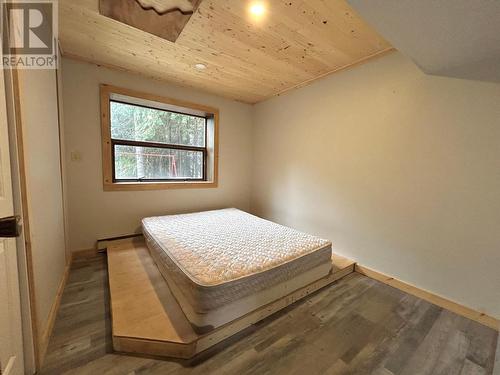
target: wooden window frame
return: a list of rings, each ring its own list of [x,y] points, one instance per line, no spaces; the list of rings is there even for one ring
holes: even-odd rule
[[[195,188],[216,188],[218,184],[218,146],[219,124],[219,111],[215,108],[165,97],[140,92],[124,88],[103,84],[100,87],[101,109],[102,150],[103,176],[103,187],[105,191],[129,191]],[[188,110],[179,112],[188,114],[192,111],[203,113],[205,118],[210,120],[210,130],[212,142],[208,141],[209,125],[207,119],[205,133],[205,147],[197,147],[161,144],[148,142],[113,140],[111,136],[110,101],[120,101],[113,98],[113,94],[147,102],[152,102]],[[149,145],[155,147],[184,149],[204,152],[204,166],[203,179],[177,180],[116,180],[114,174],[114,147],[117,143],[121,144],[128,143],[140,144],[145,147]],[[136,105],[133,101],[126,104]]]

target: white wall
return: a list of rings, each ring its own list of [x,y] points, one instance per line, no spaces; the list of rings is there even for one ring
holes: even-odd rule
[[[407,59],[397,52],[360,66],[328,77],[306,87],[259,104],[254,107],[134,75],[63,58],[63,69],[68,216],[71,250],[92,248],[96,239],[132,233],[139,230],[140,219],[146,216],[234,206],[248,211],[251,194],[251,209],[259,215],[331,239],[337,252],[375,269],[458,302],[500,317],[499,229],[500,215],[500,85],[424,75]],[[99,86],[101,82],[214,106],[220,108],[220,181],[217,189],[169,190],[133,192],[104,192],[102,186]],[[72,150],[82,154],[82,161],[70,161]]]
[[[426,73],[443,76],[479,80],[500,83],[500,1],[466,0],[416,1],[412,0],[347,0],[357,13],[394,47],[409,57]]]
[[[362,264],[458,302],[500,318],[500,85],[423,75],[409,60],[397,52],[360,66],[331,76],[306,87],[256,105],[254,123],[254,155],[252,211],[281,223],[331,239],[336,252],[352,258]]]
[[[250,184],[252,111],[251,106],[213,96],[189,89],[178,87],[124,72],[109,69],[64,58],[63,63],[63,86],[66,159],[68,185],[66,189],[68,204],[68,214],[70,246],[73,251],[94,247],[97,239],[133,233],[139,230],[141,218],[152,215],[185,212],[234,206],[245,210],[249,210]],[[125,192],[104,192],[102,184],[101,135],[99,89],[100,82],[189,101],[220,108],[220,144],[219,187],[212,189],[189,189]],[[82,155],[81,161],[71,161],[70,152],[78,152]]]
[[[57,291],[62,279],[66,263],[60,157],[57,97],[56,75],[54,70],[19,70],[19,77],[21,113],[26,174],[32,260],[34,277],[34,290],[38,332],[39,336],[46,334],[49,313],[56,298]]]

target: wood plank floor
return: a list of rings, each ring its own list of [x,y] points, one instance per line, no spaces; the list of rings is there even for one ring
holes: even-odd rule
[[[42,374],[288,374],[356,374],[395,375],[444,374],[457,375],[492,374],[498,334],[493,330],[361,275],[352,274],[267,319],[192,361],[173,361],[116,354],[112,352],[106,260],[105,255],[74,261],[62,299]]]

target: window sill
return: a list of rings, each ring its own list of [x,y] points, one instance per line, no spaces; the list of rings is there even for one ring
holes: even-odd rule
[[[105,191],[138,191],[157,190],[180,189],[192,189],[215,188],[218,186],[217,182],[212,181],[178,182],[170,182],[127,182],[105,183],[103,187]]]

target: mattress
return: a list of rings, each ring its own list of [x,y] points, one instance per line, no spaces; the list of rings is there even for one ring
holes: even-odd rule
[[[182,307],[196,314],[205,314],[274,286],[285,283],[306,272],[319,266],[328,271],[331,266],[331,243],[327,241],[257,217],[236,209],[226,209],[191,214],[175,215],[145,218],[142,222],[143,232],[151,254],[169,284],[175,284],[172,292]]]
[[[191,305],[185,298],[182,292],[170,278],[169,273],[161,269],[163,265],[159,264],[160,269],[179,305],[190,323],[197,333],[202,334],[224,325],[237,319],[251,312],[267,305],[279,299],[324,277],[330,273],[332,267],[330,263],[326,263],[313,268],[287,281],[279,283],[266,289],[256,292],[234,301],[204,313],[199,313],[195,311]]]

